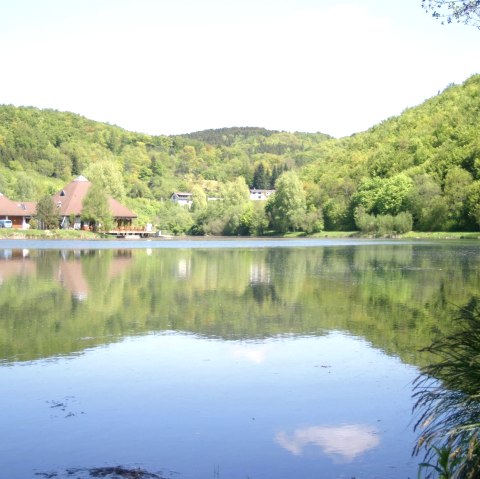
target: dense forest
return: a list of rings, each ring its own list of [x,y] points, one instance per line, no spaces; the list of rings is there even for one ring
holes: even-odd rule
[[[124,203],[138,214],[138,224],[152,222],[161,229],[179,233],[204,234],[264,234],[272,232],[303,231],[310,233],[326,230],[359,230],[371,234],[408,231],[463,230],[478,230],[480,222],[480,75],[475,75],[460,85],[452,85],[431,99],[361,133],[339,139],[320,133],[292,133],[254,128],[228,128],[199,132],[178,136],[153,136],[127,131],[119,127],[92,121],[75,114],[27,107],[0,106],[0,192],[13,200],[34,201],[59,190],[74,177],[81,174],[102,185],[105,192]],[[189,191],[194,195],[192,208],[186,209],[168,200],[174,191]],[[267,202],[249,201],[249,188],[276,189],[275,193]]]

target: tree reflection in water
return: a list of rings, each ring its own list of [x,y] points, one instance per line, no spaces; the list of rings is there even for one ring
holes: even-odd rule
[[[479,477],[480,465],[480,298],[474,296],[466,306],[459,311],[457,331],[451,335],[436,341],[426,350],[439,360],[423,368],[414,383],[414,397],[416,401],[414,410],[418,415],[415,430],[421,431],[413,453],[425,452],[425,462],[422,469],[427,472],[426,477],[454,478],[471,479]]]

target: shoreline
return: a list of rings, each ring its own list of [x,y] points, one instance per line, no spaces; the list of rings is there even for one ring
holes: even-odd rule
[[[136,239],[136,241],[169,240],[167,241],[176,240],[230,240],[279,239],[380,239],[403,240],[407,239],[412,240],[480,240],[480,232],[411,232],[401,235],[378,237],[370,235],[362,235],[358,232],[354,231],[323,231],[323,232],[310,235],[300,232],[281,235],[249,236],[180,236],[166,235],[162,237]],[[119,238],[114,238],[105,234],[86,231],[64,230],[6,230],[4,229],[0,231],[0,240],[77,240],[100,241],[119,241]],[[122,238],[121,241],[129,242],[129,239]]]

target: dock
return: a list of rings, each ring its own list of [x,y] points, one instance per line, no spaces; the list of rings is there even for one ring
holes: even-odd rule
[[[138,228],[132,227],[130,228],[108,230],[107,234],[115,237],[121,239],[138,239],[143,238],[158,237],[162,235],[160,231],[149,230],[142,228]]]

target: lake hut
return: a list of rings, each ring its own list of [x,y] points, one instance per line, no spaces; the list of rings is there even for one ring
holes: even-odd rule
[[[53,197],[53,201],[57,206],[59,210],[61,228],[67,228],[80,229],[84,227],[88,227],[88,225],[84,225],[81,218],[83,206],[83,201],[89,190],[92,184],[88,179],[83,176],[79,176],[67,185]],[[113,219],[115,224],[114,229],[123,230],[131,228],[133,219],[137,218],[137,215],[130,210],[115,199],[108,197],[108,202]]]
[[[36,202],[20,202],[11,200],[2,194],[0,192],[0,220],[11,220],[11,228],[21,229],[25,229],[29,228],[29,221],[36,212]]]

